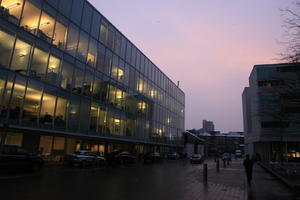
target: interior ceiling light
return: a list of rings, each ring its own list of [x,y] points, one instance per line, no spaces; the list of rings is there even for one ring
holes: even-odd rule
[[[7,8],[6,6],[6,9],[11,9],[16,7],[22,4],[20,3],[15,3],[11,5],[10,4]]]

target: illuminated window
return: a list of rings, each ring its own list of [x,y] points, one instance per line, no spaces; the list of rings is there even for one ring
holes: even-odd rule
[[[60,67],[60,58],[56,57],[57,56],[50,55],[50,56],[47,72],[47,76],[46,81],[47,81],[51,83],[56,84],[56,83],[58,79],[58,75]]]
[[[57,103],[56,108],[54,121],[55,125],[55,127],[60,128],[58,127],[65,128],[66,122],[66,113],[68,101],[66,99],[58,97],[57,99]]]
[[[48,155],[49,156],[50,156],[52,151],[53,136],[40,136],[40,142],[39,149],[40,155],[44,157],[49,159]]]
[[[39,117],[40,124],[52,125],[54,113],[56,98],[55,96],[44,93],[43,97],[42,98],[42,104],[41,108],[40,119]]]
[[[10,121],[14,122],[12,121],[18,122],[21,111],[22,105],[24,100],[26,81],[26,79],[20,76],[17,76],[15,82],[12,96],[10,106],[10,113],[9,118],[10,116]],[[11,88],[12,86],[12,82],[8,82],[7,85],[7,87]]]
[[[36,124],[39,111],[40,107],[40,103],[42,94],[42,89],[40,86],[40,84],[34,81],[30,81],[27,88],[25,98],[23,109],[23,118],[22,116],[24,122],[32,124]]]
[[[44,79],[45,79],[47,66],[49,57],[49,55],[48,53],[37,48],[35,48],[34,51],[33,59],[32,60],[30,72],[30,76],[37,78]]]
[[[8,145],[22,146],[23,136],[23,134],[21,133],[8,133],[6,136],[5,140],[5,144]]]
[[[41,17],[39,25],[39,29],[37,33],[38,36],[42,39],[51,43],[52,43],[53,34],[55,22],[54,18],[47,14],[48,13],[43,12]]]
[[[98,121],[99,111],[100,110],[98,106],[91,106],[90,109],[90,126],[89,130],[93,132],[96,132],[98,127],[97,125]]]
[[[18,39],[16,43],[12,61],[10,69],[15,71],[19,73],[26,74],[27,70],[28,63],[31,49],[31,45],[23,41]]]
[[[96,67],[97,50],[97,42],[95,40],[91,39],[89,45],[89,50],[87,56],[87,64],[93,67]]]
[[[65,138],[63,137],[55,137],[54,140],[53,149],[56,150],[64,150]]]
[[[58,21],[57,20],[55,27],[54,35],[53,40],[53,44],[57,46],[59,48],[64,49],[66,44],[67,32],[67,26],[65,24],[61,23]]]
[[[1,5],[3,7],[7,9],[6,11],[8,15],[6,16],[10,22],[17,24],[19,23],[21,13],[23,4],[23,0],[2,0]]]
[[[21,26],[23,27],[27,30],[34,34],[38,33],[38,26],[40,14],[41,10],[30,2],[31,1],[26,1],[23,13],[21,22]]]
[[[139,92],[143,92],[143,80],[139,79],[137,85],[137,91]]]
[[[0,31],[0,65],[2,67],[8,68],[8,67],[12,52],[15,39],[13,36],[2,31]]]

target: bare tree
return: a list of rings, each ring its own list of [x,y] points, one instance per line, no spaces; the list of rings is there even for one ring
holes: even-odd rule
[[[281,53],[281,60],[282,60],[289,63],[298,63],[300,60],[300,2],[299,0],[295,2],[293,8],[291,8],[281,9],[282,17],[283,15],[284,21],[283,26],[285,30],[284,39],[281,43],[286,47],[283,53]]]

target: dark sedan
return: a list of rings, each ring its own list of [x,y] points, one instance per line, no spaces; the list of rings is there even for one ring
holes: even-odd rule
[[[93,166],[97,166],[104,165],[105,163],[105,158],[97,155],[96,153],[86,150],[83,150],[75,152],[73,154],[69,154],[65,155],[64,161],[65,163],[66,164],[70,166],[79,166],[84,168],[86,167]]]
[[[34,155],[30,153],[25,149],[22,147],[10,145],[0,145],[0,168],[1,172],[16,172],[33,171],[37,171],[42,167],[44,162],[42,158],[40,156]]]
[[[120,153],[115,155],[113,159],[115,160],[113,161],[120,164],[131,163],[135,163],[136,159],[135,156],[132,155],[128,152],[122,152]]]
[[[157,152],[152,153],[150,152],[146,154],[145,154],[143,158],[145,164],[146,163],[152,163],[161,161],[162,159],[161,155]]]
[[[204,157],[200,154],[193,154],[190,158],[190,163],[193,164],[198,164],[203,163],[204,159]]]

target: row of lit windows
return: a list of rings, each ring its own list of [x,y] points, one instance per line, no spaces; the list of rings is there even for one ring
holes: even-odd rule
[[[28,80],[24,77],[20,75],[15,76],[13,73],[9,73],[8,78],[6,71],[1,71],[0,76],[0,88],[1,102],[0,117],[1,121],[7,121],[11,124],[16,124],[26,126],[60,130],[76,132],[77,131],[85,133],[88,132],[100,134],[118,135],[138,138],[143,139],[149,139],[151,130],[150,121],[142,118],[134,119],[127,118],[124,114],[111,110],[96,104],[91,104],[89,100],[84,98],[79,98],[79,96],[66,93],[61,91],[54,87],[46,86],[34,80]],[[136,104],[137,110],[146,111],[148,106],[145,102],[141,101]]]
[[[56,85],[76,93],[94,97],[95,99],[99,100],[101,96],[105,95],[101,90],[105,89],[103,78],[97,78],[92,68],[86,67],[80,62],[75,63],[76,67],[74,67],[74,61],[69,62],[65,55],[64,62],[59,53],[50,52],[42,47],[37,46],[33,47],[30,43],[20,39],[15,39],[15,37],[8,33],[0,31],[0,66],[5,67],[22,74],[26,74],[36,79],[45,81]],[[121,68],[115,67],[117,65],[115,59],[113,59],[111,71],[112,69],[112,78],[123,81],[129,85],[136,85],[136,90],[141,93],[155,100],[180,116],[184,116],[183,109],[184,107],[172,98],[163,94],[166,94],[158,88],[154,89],[148,82],[142,79],[138,79],[135,84],[136,77],[136,73],[133,72],[129,74],[129,70],[122,70]]]
[[[97,11],[93,10],[89,3],[80,0],[74,4],[70,1],[63,2],[66,4],[71,3],[69,7],[76,6],[73,11],[79,8],[78,12],[71,15],[71,19],[75,22],[77,21],[72,16],[81,18],[82,8],[84,7],[83,12],[82,23],[81,27],[86,31],[81,30],[75,25],[70,23],[44,2],[42,10],[42,2],[39,3],[35,2],[19,0],[2,0],[1,5],[3,9],[1,12],[10,21],[21,26],[26,30],[46,41],[55,45],[60,48],[65,50],[72,55],[91,66],[96,68],[101,71],[106,71],[102,61],[104,47],[96,41],[99,40],[124,59],[131,65],[136,67],[140,71],[156,83],[165,90],[172,96],[184,103],[184,94],[163,74],[137,49],[110,25],[102,18]],[[112,76],[121,80],[125,72],[115,66],[112,71]],[[59,3],[51,2],[51,5],[56,4],[57,6],[61,5],[63,1]],[[59,10],[65,14],[65,9]],[[91,38],[85,31],[91,34]],[[82,7],[78,7],[82,2]],[[91,25],[91,21],[96,24]],[[80,25],[80,21],[76,24]]]

